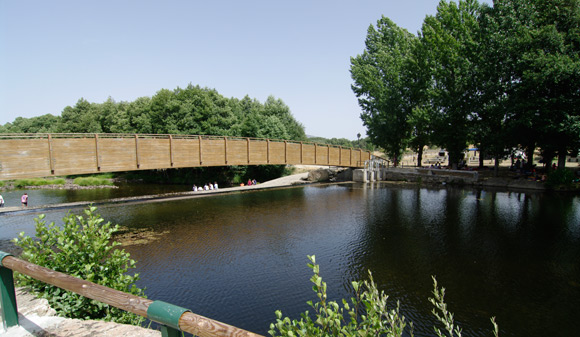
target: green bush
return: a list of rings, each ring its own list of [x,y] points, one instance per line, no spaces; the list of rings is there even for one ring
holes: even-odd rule
[[[19,179],[14,181],[14,186],[18,188],[22,188],[28,186],[34,186],[55,185],[64,185],[65,183],[65,179],[63,178],[50,179],[34,178],[36,179]]]
[[[131,259],[129,253],[115,248],[121,243],[110,241],[113,233],[119,229],[119,225],[111,226],[111,222],[103,223],[104,219],[95,213],[97,207],[91,206],[81,215],[67,214],[63,219],[63,226],[58,226],[53,223],[46,225],[43,214],[35,219],[36,225],[36,239],[20,233],[19,237],[13,240],[15,244],[23,249],[22,258],[32,263],[111,288],[135,295],[144,297],[144,292],[134,284],[139,278],[138,274],[132,275],[126,275],[127,271],[135,267],[135,261]],[[133,324],[139,324],[143,318],[136,315],[31,278],[22,274],[18,274],[17,278],[19,285],[27,287],[42,298],[46,298],[51,306],[62,316],[83,319],[96,319]]]
[[[563,168],[559,168],[549,174],[546,181],[546,185],[549,187],[557,187],[562,186],[567,187],[571,186],[573,182],[575,177],[573,172],[567,169]]]
[[[301,314],[301,320],[292,319],[283,316],[281,311],[276,311],[276,322],[271,324],[269,332],[271,336],[285,336],[289,337],[306,336],[379,336],[399,337],[404,335],[407,324],[405,318],[399,311],[399,301],[392,310],[387,307],[388,296],[377,288],[369,270],[369,281],[352,282],[355,295],[350,299],[350,303],[342,298],[342,306],[336,302],[327,300],[327,285],[319,275],[319,266],[315,262],[315,256],[308,256],[311,262],[307,265],[312,269],[314,274],[310,280],[314,284],[313,289],[318,298],[318,302],[307,301],[308,305],[314,309],[313,316],[307,311]],[[434,306],[433,313],[444,326],[449,337],[461,337],[461,329],[453,323],[453,314],[449,312],[444,301],[445,288],[439,289],[435,278],[433,278],[434,284],[433,298],[429,299]],[[491,320],[494,327],[493,335],[498,336],[498,327],[493,317]],[[439,337],[447,336],[439,328],[433,327]],[[408,332],[413,337],[413,325],[410,321]]]
[[[74,179],[73,183],[78,185],[81,186],[109,186],[113,185],[113,183],[109,178],[103,177],[97,177],[91,176],[93,177],[78,177]]]

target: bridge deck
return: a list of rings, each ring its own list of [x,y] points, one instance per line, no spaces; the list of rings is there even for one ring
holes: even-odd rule
[[[25,178],[142,170],[196,167],[242,165],[278,165],[283,164],[300,165],[322,165],[348,167],[363,167],[365,161],[371,159],[371,153],[367,151],[344,148],[337,146],[291,141],[247,138],[209,136],[125,134],[0,134],[0,180]]]

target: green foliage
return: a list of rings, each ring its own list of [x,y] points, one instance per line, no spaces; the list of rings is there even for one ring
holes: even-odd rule
[[[110,96],[104,103],[91,103],[81,97],[74,106],[68,106],[63,109],[61,116],[46,115],[27,119],[19,117],[13,122],[0,127],[0,132],[7,133],[57,132],[66,133],[128,133],[209,135],[296,140],[306,140],[304,126],[295,120],[288,106],[281,100],[270,96],[263,104],[246,96],[243,100],[224,97],[215,90],[189,84],[186,88],[162,89],[151,97],[141,97],[132,102],[115,102]]]
[[[269,334],[274,337],[279,336],[295,337],[300,336],[362,336],[379,336],[400,337],[407,334],[413,337],[413,325],[410,321],[408,330],[405,317],[401,314],[399,302],[393,307],[389,309],[387,303],[388,297],[383,291],[379,291],[369,270],[369,281],[352,282],[354,296],[349,301],[342,299],[341,303],[327,300],[327,285],[320,276],[320,269],[315,260],[315,256],[307,256],[311,262],[307,265],[313,270],[313,275],[310,280],[313,284],[312,290],[317,294],[317,302],[310,301],[306,302],[313,310],[312,314],[308,311],[302,313],[300,320],[283,317],[281,310],[275,311],[276,321],[270,325]],[[453,314],[449,312],[444,300],[445,288],[439,289],[436,280],[433,276],[434,288],[433,292],[434,298],[429,299],[435,307],[432,314],[442,323],[450,337],[461,337],[461,329],[453,323]],[[498,337],[499,331],[495,318],[491,318],[494,336]],[[445,336],[440,329],[434,327],[435,331],[439,337]]]
[[[138,296],[144,296],[143,290],[136,287],[135,283],[139,278],[138,274],[132,275],[126,274],[128,270],[135,267],[135,261],[131,259],[129,253],[116,248],[121,244],[111,240],[113,233],[119,229],[118,225],[112,226],[110,222],[104,223],[104,219],[95,213],[97,207],[91,206],[84,211],[84,215],[67,214],[63,219],[63,226],[58,226],[53,222],[47,225],[42,214],[36,220],[36,239],[21,233],[13,242],[23,249],[22,258],[32,263],[108,287]],[[143,318],[105,304],[36,280],[21,274],[17,274],[19,284],[29,288],[42,297],[47,299],[52,307],[61,315],[66,317],[84,319],[95,319],[134,324],[138,324]]]
[[[63,178],[49,179],[36,178],[32,179],[19,179],[14,181],[13,185],[18,188],[22,188],[28,186],[34,186],[55,185],[64,185],[65,183],[65,179]]]
[[[276,311],[276,323],[271,323],[269,333],[273,336],[376,336],[382,335],[391,336],[402,336],[406,326],[405,319],[400,313],[398,303],[394,309],[387,309],[387,302],[388,296],[378,290],[369,271],[369,281],[351,283],[355,292],[355,297],[350,299],[350,303],[346,300],[342,299],[342,305],[334,301],[327,301],[327,285],[320,276],[319,267],[315,261],[315,256],[309,256],[311,263],[308,264],[314,274],[310,280],[314,284],[313,289],[318,298],[317,302],[307,301],[314,311],[314,318],[306,311],[300,320],[292,320],[287,317],[282,317],[281,311]],[[413,335],[411,323],[410,328],[411,337]]]
[[[546,186],[553,188],[558,187],[570,187],[575,179],[574,173],[572,171],[565,168],[559,168],[548,175],[546,182]]]
[[[480,6],[476,0],[464,0],[457,3],[441,1],[438,6],[436,15],[426,17],[422,26],[421,43],[426,54],[426,66],[422,71],[428,72],[432,77],[432,82],[428,90],[432,103],[432,112],[431,117],[433,132],[437,135],[431,140],[449,151],[450,164],[456,167],[462,152],[466,147],[470,132],[470,116],[474,109],[475,85],[475,73],[477,69],[474,65],[478,58],[476,52],[478,44],[477,40],[479,29],[477,18]]]
[[[445,292],[445,288],[439,288],[435,277],[432,277],[434,287],[433,294],[434,298],[428,298],[435,308],[431,312],[444,327],[447,334],[443,333],[438,327],[433,327],[438,337],[443,337],[447,336],[452,337],[456,336],[461,337],[461,328],[454,323],[454,314],[448,311],[447,305],[444,300]],[[490,320],[494,328],[493,333],[495,337],[498,337],[499,333],[499,328],[493,316]]]
[[[435,144],[449,151],[449,157],[452,167],[458,163],[467,144],[474,144],[484,153],[499,160],[514,148],[527,151],[529,162],[533,162],[533,151],[539,147],[547,158],[559,157],[558,166],[563,167],[567,153],[577,152],[580,147],[580,93],[577,89],[580,79],[580,0],[514,0],[494,1],[493,8],[476,0],[443,1],[439,4],[435,15],[426,17],[417,37],[406,37],[403,30],[384,17],[368,29],[364,53],[351,59],[352,88],[362,109],[361,118],[372,141],[385,149],[390,156],[396,158],[400,147],[408,145],[419,153],[423,146]]]
[[[109,186],[113,185],[113,183],[109,178],[101,177],[76,177],[73,182],[78,185],[81,186]]]
[[[368,30],[363,54],[351,59],[351,76],[354,82],[352,89],[358,99],[359,104],[362,110],[361,117],[363,123],[367,128],[367,133],[373,143],[384,148],[388,155],[392,157],[397,165],[407,145],[410,133],[410,126],[407,122],[408,116],[417,102],[409,99],[406,93],[411,85],[405,76],[407,67],[410,62],[416,37],[404,29],[399,27],[386,17],[382,17],[377,23],[376,27],[370,26]]]

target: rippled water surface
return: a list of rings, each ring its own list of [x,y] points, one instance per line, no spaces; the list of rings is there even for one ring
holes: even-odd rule
[[[483,191],[449,188],[434,189],[385,185],[344,184],[302,187],[181,200],[127,205],[101,206],[98,212],[108,220],[135,229],[151,229],[160,238],[152,243],[125,247],[137,261],[137,270],[140,274],[139,286],[145,287],[148,297],[186,307],[199,314],[258,333],[267,334],[269,323],[275,320],[274,311],[280,309],[286,315],[299,319],[299,313],[308,309],[306,301],[315,299],[309,280],[311,273],[306,256],[314,254],[321,267],[321,275],[328,284],[330,299],[350,297],[350,281],[365,278],[369,269],[382,290],[391,296],[392,305],[399,299],[404,315],[415,324],[415,336],[433,336],[431,308],[432,274],[446,290],[446,301],[466,336],[492,336],[489,317],[496,316],[503,336],[576,336],[580,304],[580,198],[569,195]],[[33,234],[33,214],[0,216],[0,240],[7,240],[22,230]],[[48,220],[59,221],[65,211],[47,213]]]

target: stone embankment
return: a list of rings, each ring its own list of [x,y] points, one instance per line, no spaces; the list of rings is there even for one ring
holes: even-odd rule
[[[130,325],[99,321],[71,319],[56,316],[56,312],[48,304],[47,299],[40,299],[20,288],[16,290],[17,303],[19,314],[19,326],[12,327],[3,333],[0,326],[0,336],[7,337],[78,337],[82,336],[101,337],[156,337],[161,336],[161,332],[154,330]]]
[[[498,177],[493,177],[491,171],[482,172],[474,171],[422,168],[381,168],[373,173],[371,177],[369,172],[364,173],[364,170],[355,170],[353,180],[358,181],[400,181],[430,184],[440,184],[458,185],[478,187],[489,187],[507,189],[520,189],[545,190],[545,183],[525,178],[524,176],[510,175]]]

